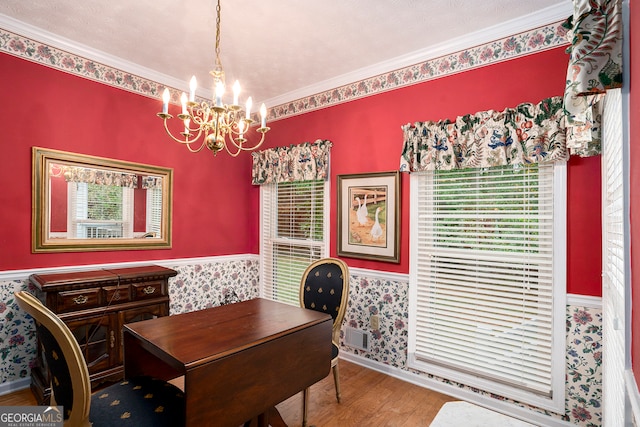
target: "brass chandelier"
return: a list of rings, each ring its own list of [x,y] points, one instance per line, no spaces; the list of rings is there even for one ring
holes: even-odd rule
[[[233,86],[233,101],[231,105],[224,104],[222,99],[225,91],[225,76],[220,59],[220,0],[218,0],[216,10],[217,16],[215,50],[216,56],[215,69],[209,72],[213,76],[215,92],[214,100],[210,103],[203,101],[199,103],[195,101],[195,95],[197,84],[195,76],[192,77],[189,86],[189,97],[183,92],[180,99],[182,111],[177,116],[184,124],[184,131],[180,132],[181,138],[174,136],[168,128],[168,120],[174,117],[167,112],[171,95],[167,87],[162,94],[163,105],[162,112],[156,114],[164,120],[164,126],[168,135],[177,142],[186,145],[190,152],[196,153],[206,147],[215,154],[224,148],[231,156],[236,157],[243,151],[250,151],[258,148],[263,142],[266,134],[270,129],[266,124],[267,111],[264,102],[260,109],[261,120],[260,127],[255,130],[261,135],[259,142],[248,147],[244,144],[248,141],[244,136],[254,122],[251,118],[252,98],[247,98],[244,111],[238,102],[240,90],[240,85],[237,80]],[[202,136],[202,141],[198,142]]]

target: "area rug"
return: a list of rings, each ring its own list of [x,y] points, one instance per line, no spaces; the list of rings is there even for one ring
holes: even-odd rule
[[[448,402],[444,404],[430,425],[430,427],[507,427],[536,427],[533,425],[481,407],[467,402],[456,401],[454,402]]]

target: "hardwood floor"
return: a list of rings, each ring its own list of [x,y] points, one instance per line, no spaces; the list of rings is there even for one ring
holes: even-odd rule
[[[332,374],[311,387],[308,423],[317,427],[344,427],[359,426],[404,427],[429,426],[443,404],[456,399],[412,384],[352,363],[341,360],[339,364],[342,396],[341,403],[337,403]],[[302,422],[302,395],[301,393],[276,406],[289,426],[300,426]]]
[[[339,363],[342,394],[342,401],[339,405],[336,400],[333,378],[331,374],[321,381],[311,387],[308,415],[308,423],[317,427],[351,427],[358,426],[403,427],[428,426],[434,418],[443,404],[456,399],[403,381],[355,364],[341,360]],[[300,426],[302,422],[302,394],[300,393],[276,406],[288,426]],[[29,389],[25,389],[0,397],[0,406],[37,405]]]

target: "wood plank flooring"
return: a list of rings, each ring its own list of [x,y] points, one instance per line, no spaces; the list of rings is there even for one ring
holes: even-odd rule
[[[317,427],[347,427],[358,426],[403,427],[429,426],[443,404],[456,399],[406,382],[355,364],[341,360],[339,364],[342,396],[341,403],[337,403],[332,374],[311,387],[308,423]],[[302,422],[302,394],[298,394],[277,406],[282,416],[289,426],[300,426]]]
[[[317,427],[353,427],[357,426],[404,427],[429,426],[443,404],[456,399],[403,381],[356,364],[341,360],[339,364],[342,395],[342,401],[339,405],[336,399],[333,378],[331,374],[321,381],[311,387],[310,402],[308,413],[308,423]],[[288,426],[300,426],[302,422],[302,394],[300,393],[276,406]],[[0,397],[0,406],[37,405],[29,389],[25,389]]]

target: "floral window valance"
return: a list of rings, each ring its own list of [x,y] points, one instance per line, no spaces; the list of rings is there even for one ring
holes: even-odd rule
[[[162,181],[163,183],[162,177],[152,176],[143,176],[142,179],[142,188],[145,189],[161,189],[162,187]]]
[[[307,142],[287,147],[277,147],[258,152],[252,153],[253,160],[252,175],[252,183],[256,185],[285,182],[313,180],[327,180],[329,173],[329,154],[332,143],[327,140],[319,140],[312,143]]]
[[[50,176],[63,176],[67,182],[74,182],[101,185],[118,186],[136,189],[138,186],[138,178],[136,174],[116,171],[110,171],[106,170],[80,167],[65,165],[51,164]]]
[[[592,155],[600,153],[601,139],[600,125],[601,119],[602,99],[607,90],[622,87],[622,42],[623,32],[620,0],[574,0],[574,14],[563,25],[568,31],[570,59],[567,74],[564,100],[567,119],[567,145],[575,155]]]
[[[537,104],[527,103],[499,112],[490,110],[458,117],[455,121],[445,120],[437,122],[420,122],[403,126],[404,144],[400,164],[400,171],[410,172],[488,167],[507,165],[551,162],[568,159],[565,136],[565,117],[560,96],[543,100]]]

